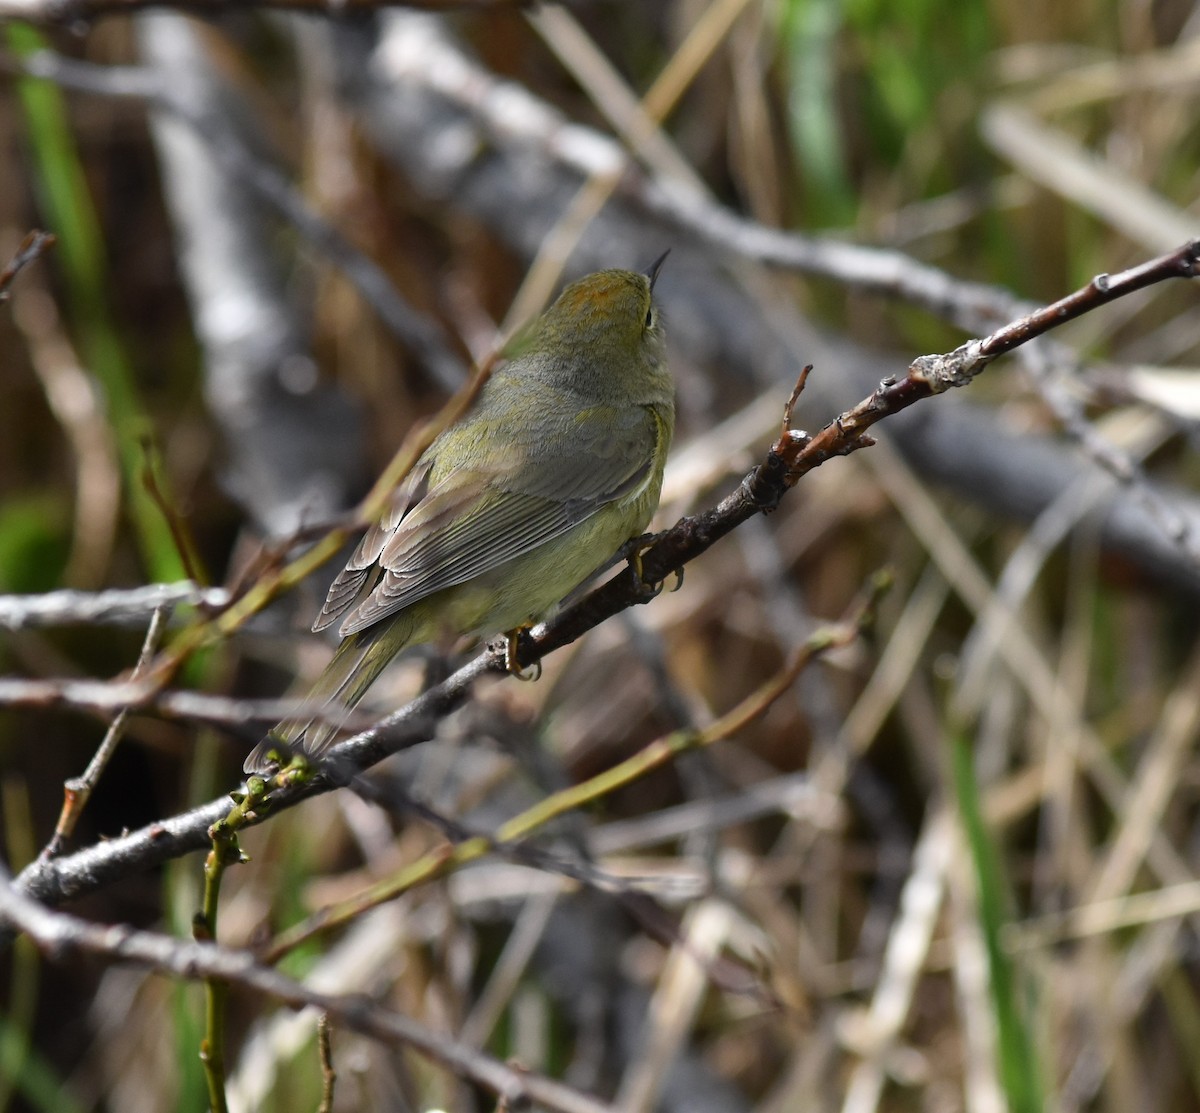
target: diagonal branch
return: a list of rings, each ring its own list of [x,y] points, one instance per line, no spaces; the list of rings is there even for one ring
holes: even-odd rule
[[[802,476],[836,455],[845,455],[874,443],[868,430],[878,422],[944,390],[971,382],[993,359],[1049,331],[1064,321],[1145,286],[1179,277],[1195,277],[1200,259],[1200,239],[1173,252],[1117,275],[1095,280],[1076,293],[944,355],[918,357],[904,377],[885,379],[873,393],[811,436],[790,427],[790,420],[764,460],[716,508],[682,519],[641,555],[641,578],[627,568],[522,638],[519,650],[521,664],[529,664],[574,641],[607,618],[654,597],[647,584],[662,582],[751,517],[771,511]],[[34,863],[19,875],[17,887],[46,904],[56,904],[208,845],[208,826],[229,812],[228,800],[221,798],[194,810],[54,861]],[[386,719],[334,748],[322,773],[305,783],[287,783],[270,791],[270,811],[290,807],[311,796],[329,791],[385,757],[429,738],[434,724],[468,698],[476,680],[488,673],[506,673],[505,653],[489,649]],[[793,394],[784,410],[788,418],[798,397]]]

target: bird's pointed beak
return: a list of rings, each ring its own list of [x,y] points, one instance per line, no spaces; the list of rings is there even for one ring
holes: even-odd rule
[[[656,259],[644,273],[648,276],[651,292],[653,290],[658,274],[671,249],[668,248],[663,254]]]

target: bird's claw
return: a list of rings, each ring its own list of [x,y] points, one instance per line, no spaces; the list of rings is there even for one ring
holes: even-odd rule
[[[664,590],[665,580],[650,583],[644,578],[642,556],[657,539],[657,535],[647,535],[632,543],[633,547],[629,552],[626,558],[637,583],[639,596],[642,602],[647,602],[657,597]],[[684,575],[683,567],[674,570],[675,582],[670,591],[677,591],[682,587]]]
[[[536,682],[542,676],[542,664],[540,660],[536,661],[526,669],[520,663],[519,658],[520,638],[531,628],[527,625],[522,625],[508,632],[505,636],[505,666],[507,671],[518,680],[529,682]]]

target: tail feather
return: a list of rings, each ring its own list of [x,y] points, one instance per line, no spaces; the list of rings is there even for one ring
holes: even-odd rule
[[[268,764],[267,756],[272,749],[282,751],[297,750],[311,757],[317,757],[335,741],[340,730],[369,687],[398,651],[395,639],[385,636],[388,632],[384,623],[384,629],[375,628],[344,638],[324,671],[304,697],[313,717],[287,719],[276,725],[249,755],[244,763],[244,770],[247,774],[264,771]]]

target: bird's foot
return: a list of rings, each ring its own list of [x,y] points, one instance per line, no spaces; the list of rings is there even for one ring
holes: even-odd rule
[[[628,563],[637,583],[640,601],[647,602],[658,596],[664,588],[665,580],[647,581],[643,570],[642,555],[649,550],[662,535],[658,534],[645,534],[637,538],[631,539],[622,550],[622,554]],[[682,587],[684,575],[683,567],[674,570],[675,582],[671,589],[672,593]]]
[[[540,659],[526,669],[520,664],[519,655],[521,638],[531,629],[531,624],[523,624],[506,633],[505,638],[505,669],[518,680],[532,682],[540,679],[542,672],[542,665]]]

